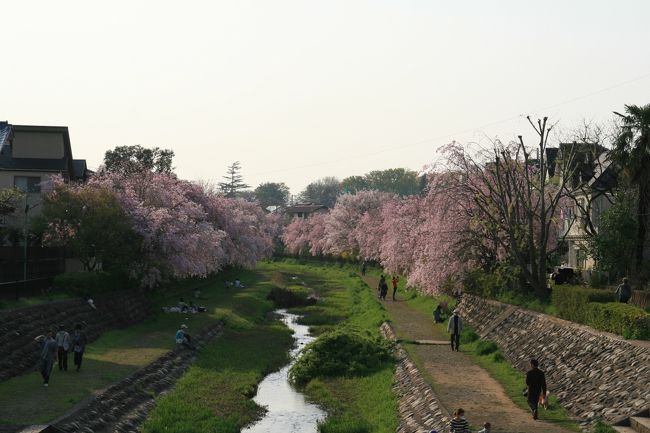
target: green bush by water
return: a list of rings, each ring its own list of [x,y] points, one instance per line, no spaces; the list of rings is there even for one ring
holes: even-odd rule
[[[470,329],[465,332],[461,333],[460,339],[461,343],[466,344],[471,343],[479,339],[479,337],[477,333]]]
[[[363,335],[348,328],[342,328],[324,334],[307,346],[303,355],[290,370],[290,377],[293,382],[302,386],[314,378],[340,377],[338,376],[349,377],[369,374],[380,369],[385,363],[392,360],[391,345],[387,340]]]

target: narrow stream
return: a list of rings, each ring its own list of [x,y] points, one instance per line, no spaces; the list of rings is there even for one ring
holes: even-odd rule
[[[292,314],[283,309],[275,311],[287,326],[294,331],[295,347],[290,351],[291,362],[280,370],[265,377],[258,387],[258,391],[254,399],[257,404],[267,408],[268,412],[260,421],[242,430],[242,433],[317,433],[317,423],[326,417],[326,413],[317,406],[306,401],[305,396],[296,391],[290,384],[288,380],[288,372],[304,346],[315,339],[309,332],[308,327],[297,323],[298,315]]]

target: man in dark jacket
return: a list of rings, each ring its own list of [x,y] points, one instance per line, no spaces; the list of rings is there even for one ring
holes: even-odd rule
[[[618,302],[624,303],[628,303],[632,295],[632,291],[627,278],[623,278],[622,283],[617,288],[616,293]]]
[[[530,362],[531,369],[527,372],[526,379],[528,403],[534,419],[538,419],[538,407],[540,395],[546,395],[547,390],[545,376],[544,372],[538,368],[538,361],[535,359],[531,359]]]

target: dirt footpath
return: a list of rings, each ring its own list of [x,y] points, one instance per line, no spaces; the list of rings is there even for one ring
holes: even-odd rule
[[[477,428],[487,421],[491,422],[495,432],[550,433],[568,433],[572,431],[542,420],[534,421],[529,411],[523,410],[512,402],[500,384],[483,369],[472,362],[468,355],[464,355],[462,343],[459,352],[452,352],[449,345],[412,345],[418,359],[412,360],[424,368],[423,374],[433,382],[435,394],[450,413],[461,406],[466,412],[467,420]],[[382,301],[391,318],[393,327],[399,339],[410,340],[447,340],[449,336],[433,327],[433,319],[411,307],[405,302],[400,301],[398,292],[398,300],[394,302],[390,300]],[[375,290],[378,283],[377,278],[363,277],[369,286]],[[539,416],[544,417],[543,408]]]

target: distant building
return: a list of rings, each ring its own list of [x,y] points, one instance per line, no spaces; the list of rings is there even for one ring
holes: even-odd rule
[[[13,125],[6,122],[0,122],[0,189],[9,188],[16,188],[26,193],[26,204],[36,213],[40,212],[41,192],[41,185],[54,175],[61,175],[65,181],[84,181],[92,172],[87,169],[86,161],[82,159],[77,160],[73,159],[69,135],[67,127]],[[0,225],[15,225],[22,222],[24,208],[21,205],[21,211],[12,216],[7,217],[6,221],[0,221]]]
[[[302,204],[296,204],[285,208],[284,211],[287,215],[289,215],[293,218],[307,218],[312,215],[316,213],[326,213],[329,209],[325,206],[320,204],[310,203],[304,203]]]
[[[593,270],[596,264],[593,258],[589,256],[589,240],[592,235],[598,232],[601,216],[613,203],[612,191],[617,186],[618,174],[618,167],[608,156],[608,152],[599,146],[597,150],[602,152],[595,158],[591,158],[585,153],[578,153],[575,159],[578,166],[574,173],[574,185],[579,187],[579,191],[576,195],[576,204],[565,211],[561,223],[561,234],[566,235],[565,240],[567,244],[566,265],[571,268],[582,270]]]

